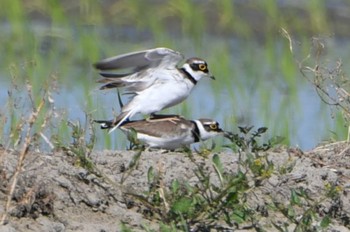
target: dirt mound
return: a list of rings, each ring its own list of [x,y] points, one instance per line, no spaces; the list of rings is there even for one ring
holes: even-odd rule
[[[212,154],[205,158],[196,154],[190,157],[184,153],[153,151],[143,151],[139,157],[136,151],[109,151],[93,152],[90,158],[95,168],[90,169],[82,164],[80,159],[62,152],[47,154],[33,152],[27,155],[17,186],[13,195],[9,212],[5,225],[0,226],[1,231],[120,231],[124,225],[134,231],[142,231],[146,228],[158,231],[161,219],[143,199],[134,196],[146,196],[151,187],[150,178],[151,171],[158,176],[158,189],[165,189],[172,185],[175,179],[180,183],[187,183],[194,186],[199,184],[198,168],[202,167],[204,171],[210,174],[210,181],[214,186],[220,186],[220,176],[213,163],[214,158],[219,157],[225,174],[235,175],[240,172],[246,174],[246,183],[250,190],[243,194],[246,198],[245,206],[256,211],[259,217],[255,224],[248,221],[229,225],[220,219],[216,222],[211,221],[212,229],[225,228],[226,231],[255,231],[257,227],[264,228],[270,231],[277,231],[276,226],[285,227],[289,230],[293,230],[301,219],[291,214],[290,210],[300,217],[306,216],[304,207],[292,208],[291,198],[305,200],[320,219],[325,215],[329,215],[332,223],[328,226],[335,231],[349,231],[350,207],[349,181],[350,173],[350,145],[343,143],[325,145],[306,153],[293,149],[286,149],[264,152],[260,161],[273,164],[270,172],[257,174],[246,169],[240,164],[249,158],[247,154],[237,154],[227,151],[216,154]],[[0,155],[0,215],[4,213],[11,178],[15,172],[18,156],[18,152],[1,150]],[[199,219],[190,229],[195,232],[205,230]],[[303,193],[312,197],[313,200],[301,197]],[[259,165],[255,158],[254,165]],[[276,206],[272,210],[271,205]]]

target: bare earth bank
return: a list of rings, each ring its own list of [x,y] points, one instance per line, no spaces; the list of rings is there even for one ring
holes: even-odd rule
[[[194,172],[197,167],[185,153],[154,151],[146,151],[142,153],[135,168],[128,170],[127,168],[136,153],[135,151],[101,151],[92,153],[90,158],[96,166],[95,171],[87,171],[76,158],[63,152],[58,152],[51,154],[45,154],[33,152],[28,154],[19,177],[19,181],[11,201],[11,205],[5,225],[0,226],[0,231],[97,231],[121,231],[121,221],[134,231],[144,231],[144,226],[158,231],[159,220],[148,217],[141,205],[132,201],[126,192],[140,194],[149,189],[147,176],[149,168],[153,167],[154,172],[161,176],[163,186],[169,186],[173,180],[186,181],[194,185],[198,180]],[[254,187],[248,194],[248,204],[254,209],[265,208],[269,213],[262,215],[259,224],[269,231],[277,231],[270,223],[281,223],[286,220],[284,216],[269,209],[266,205],[271,204],[271,199],[284,203],[289,202],[291,194],[291,189],[304,188],[314,198],[322,197],[327,186],[334,185],[339,186],[339,199],[335,201],[323,201],[319,210],[319,214],[332,212],[334,221],[326,231],[349,231],[350,205],[350,145],[342,143],[324,145],[308,152],[303,152],[293,149],[280,149],[266,152],[268,160],[274,162],[274,172],[267,178],[262,180],[258,187]],[[18,153],[13,151],[0,150],[0,216],[4,213],[9,187],[18,159]],[[226,172],[236,173],[238,169],[238,155],[228,151],[224,151],[218,154]],[[206,158],[194,154],[195,162],[213,171],[212,183],[219,184],[213,168],[212,154]],[[256,231],[245,224],[226,227],[228,231]],[[293,224],[288,229],[293,230]],[[251,179],[251,186],[255,182]],[[243,153],[241,160],[245,158]]]

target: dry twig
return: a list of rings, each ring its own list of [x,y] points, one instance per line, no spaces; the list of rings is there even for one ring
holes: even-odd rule
[[[20,153],[18,162],[17,163],[16,170],[13,176],[8,195],[7,194],[7,199],[4,213],[1,218],[0,225],[4,225],[6,223],[9,210],[11,206],[11,200],[13,196],[16,185],[17,185],[18,177],[21,172],[25,158],[28,153],[30,147],[31,141],[32,140],[31,133],[33,126],[36,121],[38,116],[44,105],[45,101],[45,95],[41,100],[36,110],[33,106],[33,111],[28,121],[28,127],[25,138],[24,142],[23,147]]]

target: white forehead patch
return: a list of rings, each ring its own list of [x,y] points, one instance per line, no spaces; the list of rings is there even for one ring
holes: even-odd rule
[[[202,60],[194,60],[193,63],[200,64],[204,64],[206,62]]]

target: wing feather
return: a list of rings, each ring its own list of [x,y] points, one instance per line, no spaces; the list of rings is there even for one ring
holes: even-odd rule
[[[164,75],[164,71],[161,69],[169,69],[176,68],[176,65],[184,58],[180,53],[167,48],[156,48],[147,50],[129,53],[105,59],[95,64],[95,68],[102,70],[99,74],[103,77],[96,82],[105,84],[99,89],[106,89],[124,87],[130,92],[133,93],[139,92],[147,88],[160,79],[165,80],[169,79],[169,75]],[[122,70],[123,72],[118,73],[118,70]],[[113,72],[109,70],[115,70]]]
[[[139,133],[145,133],[151,136],[157,137],[161,137],[167,134],[171,134],[172,135],[176,134],[180,135],[183,132],[187,130],[186,128],[190,126],[192,126],[192,122],[179,117],[168,117],[170,118],[159,119],[155,119],[143,120],[126,122],[122,124],[121,129],[125,129],[129,130],[132,128]],[[180,124],[184,124],[187,126],[182,128],[178,125]]]
[[[140,71],[147,68],[157,66],[161,64],[165,63],[170,66],[175,66],[184,58],[180,53],[167,48],[156,48],[152,49],[124,54],[108,58],[100,61],[94,64],[95,68],[100,70],[104,70],[132,69],[135,71]]]

